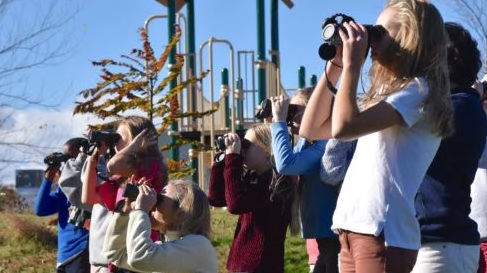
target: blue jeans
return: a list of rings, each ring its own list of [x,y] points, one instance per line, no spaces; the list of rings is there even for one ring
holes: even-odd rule
[[[78,255],[73,259],[66,263],[62,264],[57,267],[57,273],[90,273],[90,271],[89,254],[88,249],[86,249]]]

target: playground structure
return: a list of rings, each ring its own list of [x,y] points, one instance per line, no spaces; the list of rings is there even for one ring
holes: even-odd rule
[[[270,52],[271,60],[266,59],[265,49],[264,4],[265,0],[256,0],[257,8],[257,51],[251,50],[237,50],[237,64],[235,68],[235,49],[230,41],[212,37],[201,43],[196,52],[194,33],[194,0],[156,0],[167,7],[168,15],[159,14],[151,16],[146,20],[144,27],[147,32],[150,22],[154,19],[163,18],[168,20],[168,40],[174,35],[174,23],[179,24],[183,37],[177,46],[177,53],[183,55],[185,59],[185,65],[179,79],[170,83],[169,88],[175,87],[179,82],[209,70],[208,74],[199,85],[191,85],[179,94],[179,100],[182,111],[206,111],[218,104],[219,108],[214,114],[197,119],[185,118],[172,123],[168,133],[173,143],[179,136],[197,139],[207,147],[212,146],[217,137],[229,132],[242,133],[248,126],[260,121],[254,117],[262,100],[270,96],[283,95],[287,97],[296,89],[305,87],[305,76],[304,67],[300,67],[298,72],[299,82],[298,88],[286,89],[281,85],[278,37],[278,6],[279,0],[271,0],[271,48]],[[213,161],[215,151],[198,151],[192,147],[188,151],[191,167],[198,169],[192,177],[193,182],[199,182],[200,186],[206,190],[209,177],[209,170]],[[214,67],[214,60],[215,54],[214,50],[216,45],[225,47],[228,58],[228,67]],[[179,159],[179,150],[174,149],[169,152],[169,157],[175,160]],[[218,70],[222,71],[219,88],[215,86],[215,78]],[[170,64],[174,64],[175,47],[168,58]],[[291,0],[280,0],[290,8],[294,5]],[[186,16],[179,11],[185,4],[187,9]],[[311,76],[311,85],[316,84],[316,76]]]

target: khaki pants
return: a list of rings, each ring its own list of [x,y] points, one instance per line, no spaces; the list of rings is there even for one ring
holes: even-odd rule
[[[419,251],[417,261],[412,273],[476,273],[479,265],[479,245],[465,245],[448,242],[434,242],[430,243],[423,243]]]
[[[384,236],[377,236],[356,233],[344,230],[340,230],[339,237],[341,248],[339,256],[340,268],[340,273],[380,273],[384,272],[391,273],[409,273],[413,269],[417,255],[417,250],[412,250],[394,247],[385,247]]]

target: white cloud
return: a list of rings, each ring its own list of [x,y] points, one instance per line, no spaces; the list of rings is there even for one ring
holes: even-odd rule
[[[57,110],[51,110],[30,108],[21,110],[13,109],[0,109],[0,115],[2,118],[0,125],[0,143],[17,143],[30,144],[33,146],[25,145],[9,146],[0,145],[0,184],[15,184],[15,169],[44,169],[43,158],[48,154],[52,152],[60,151],[64,142],[70,138],[75,137],[81,137],[86,131],[88,124],[98,123],[98,119],[87,115],[77,116],[72,116],[72,108]],[[25,163],[1,163],[5,159],[20,161]]]

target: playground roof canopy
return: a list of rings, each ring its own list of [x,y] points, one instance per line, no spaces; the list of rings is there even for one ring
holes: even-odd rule
[[[186,3],[185,0],[175,0],[175,9],[177,13]],[[167,6],[167,4],[168,0],[155,0],[165,6]]]

